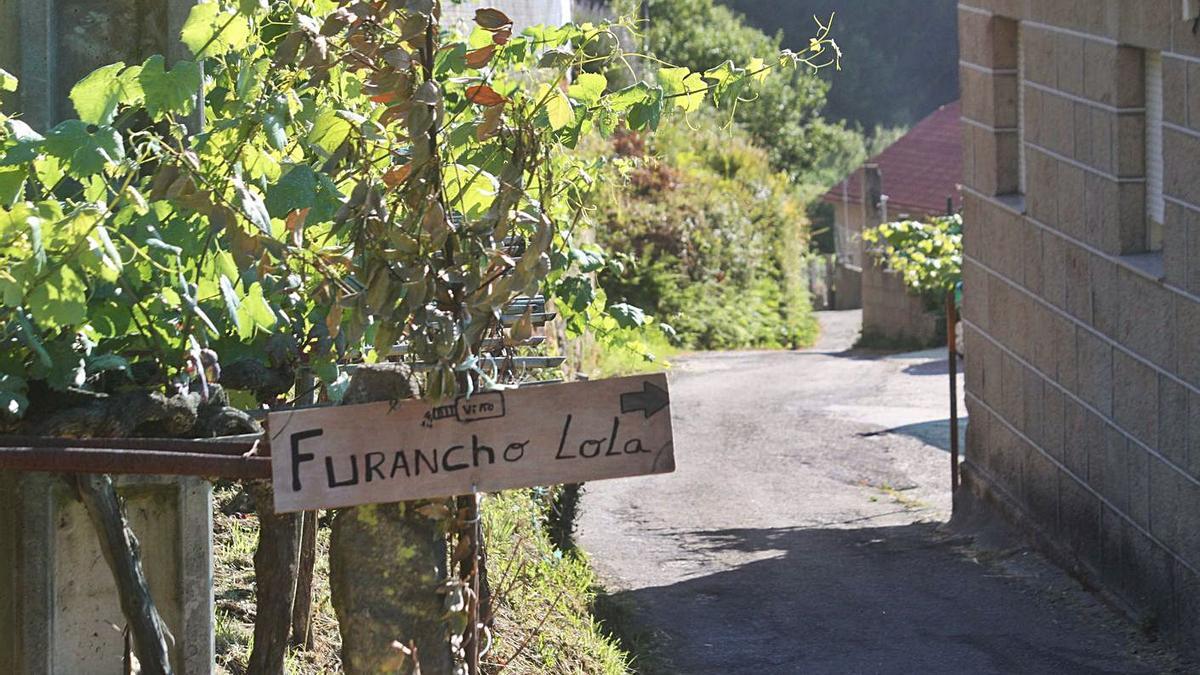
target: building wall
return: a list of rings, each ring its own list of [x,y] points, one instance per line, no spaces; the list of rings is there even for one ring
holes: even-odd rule
[[[0,672],[45,675],[54,673],[123,674],[124,639],[119,628],[125,624],[117,588],[88,515],[66,481],[55,474],[0,472],[0,573]],[[143,569],[155,604],[173,638],[168,643],[174,671],[183,675],[206,675],[214,671],[214,636],[211,535],[212,529],[211,484],[196,477],[118,476],[113,479],[131,528],[138,538]]]
[[[964,479],[969,488],[956,506],[995,505],[1030,526],[1038,541],[1152,625],[1194,649],[1200,634],[1200,311],[1200,39],[1184,19],[1180,0],[964,0],[959,7],[965,146],[965,326],[969,428]],[[1148,50],[1163,52],[1165,198],[1167,203],[1162,251],[1155,251],[1146,235],[1146,96],[1144,60]]]

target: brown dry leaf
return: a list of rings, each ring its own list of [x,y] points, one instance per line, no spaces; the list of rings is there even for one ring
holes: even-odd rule
[[[196,186],[190,175],[186,174],[181,174],[172,182],[165,192],[165,197],[169,199],[176,199],[182,195],[193,194],[196,190]]]
[[[412,168],[412,164],[408,163],[390,170],[383,174],[382,179],[385,184],[390,188],[395,188],[406,181],[411,173]]]
[[[340,331],[340,324],[342,319],[343,309],[340,304],[334,303],[331,307],[325,319],[325,324],[329,334],[330,339],[335,339],[338,335]]]
[[[460,536],[451,557],[452,561],[457,562],[467,560],[471,552],[471,538],[464,536]]]
[[[300,63],[300,68],[312,68],[328,64],[328,44],[324,37],[320,36],[314,39],[310,38],[308,44],[305,54]]]
[[[180,169],[176,165],[170,164],[162,164],[156,172],[151,182],[150,201],[157,201],[165,198],[167,189],[174,183],[180,174]]]
[[[478,25],[486,30],[495,31],[512,25],[512,21],[506,14],[499,10],[494,8],[482,8],[476,10],[475,17],[475,21]]]
[[[467,66],[471,68],[478,69],[482,68],[488,64],[494,55],[497,47],[494,43],[479,49],[474,50],[466,54],[465,59]]]
[[[274,56],[274,63],[278,65],[289,66],[293,64],[298,54],[299,49],[304,42],[304,35],[300,32],[291,32],[279,43]]]
[[[467,89],[466,93],[468,100],[474,103],[488,107],[495,106],[505,103],[507,99],[498,93],[488,85],[475,85]]]
[[[530,303],[522,316],[513,326],[510,330],[510,339],[513,345],[518,345],[522,344],[531,338],[533,334],[532,310],[533,306]]]
[[[307,216],[311,207],[291,211],[287,216],[285,220],[286,230],[292,234],[292,242],[294,246],[299,247],[303,246],[303,231]]]
[[[393,68],[397,70],[408,70],[412,65],[412,58],[410,53],[402,48],[396,48],[384,52],[381,56],[384,61]]]
[[[399,93],[396,91],[387,91],[380,94],[369,97],[369,100],[376,103],[381,103],[385,104],[393,102],[399,97]]]
[[[504,110],[504,105],[499,105],[486,108],[483,112],[482,120],[476,129],[476,139],[481,142],[490,138],[496,135],[501,127],[502,117]]]
[[[493,42],[498,45],[504,45],[509,41],[512,35],[512,30],[511,27],[495,31],[493,34]]]

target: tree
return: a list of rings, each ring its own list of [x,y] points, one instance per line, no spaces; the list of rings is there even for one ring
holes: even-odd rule
[[[773,164],[801,184],[825,186],[837,181],[854,165],[849,162],[863,155],[861,135],[842,124],[829,122],[821,116],[830,84],[812,71],[798,69],[772,73],[745,95],[753,103],[724,101],[725,108],[734,110],[734,119],[752,134],[769,153]],[[650,20],[643,37],[648,50],[657,57],[700,71],[718,67],[727,59],[746,64],[759,55],[780,49],[781,34],[773,37],[751,26],[738,14],[712,0],[647,0]],[[817,24],[809,23],[810,28],[817,29]]]
[[[813,16],[825,17],[837,11],[838,41],[848,56],[834,81],[830,78],[826,116],[869,130],[879,127],[910,127],[938,107],[956,99],[958,95],[957,4],[952,0],[792,0],[786,2],[764,2],[760,0],[720,0],[723,4],[745,15],[750,25],[781,33],[783,46],[799,49],[807,42]]]

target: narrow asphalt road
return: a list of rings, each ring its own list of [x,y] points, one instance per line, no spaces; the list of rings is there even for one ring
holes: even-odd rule
[[[613,604],[629,615],[620,630],[653,647],[642,673],[1055,673],[1154,673],[1174,669],[1167,656],[1147,648],[1135,632],[1071,580],[1022,546],[983,549],[970,536],[949,531],[948,382],[945,355],[937,352],[880,357],[849,351],[859,328],[860,312],[822,313],[823,338],[814,349],[798,352],[709,353],[682,358],[670,374],[678,472],[669,475],[589,484],[584,495],[578,541],[605,580]]]

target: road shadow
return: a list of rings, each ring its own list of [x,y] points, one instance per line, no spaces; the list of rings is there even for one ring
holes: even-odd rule
[[[949,376],[949,358],[941,358],[943,359],[929,361],[908,366],[902,371],[904,374],[916,376]],[[958,373],[963,373],[964,363],[963,359],[959,356],[958,361]]]
[[[894,350],[894,351],[874,349],[852,347],[847,349],[835,350],[821,350],[817,349],[795,350],[787,353],[798,356],[818,356],[854,360],[875,361],[908,353],[904,350]]]
[[[943,533],[937,524],[855,529],[722,529],[676,533],[676,538],[691,556],[705,560],[704,569],[720,569],[670,585],[615,593],[598,599],[597,613],[622,636],[655,649],[636,669],[644,675],[753,673],[761,675],[806,673],[936,674],[1041,673],[1080,675],[1159,672],[1129,654],[1131,636],[1116,627],[1099,631],[1088,610],[1058,594],[1035,592],[1042,580],[1017,578],[963,555],[968,539]]]
[[[950,419],[926,421],[867,433],[862,435],[869,436],[877,436],[887,434],[896,434],[914,438],[948,453],[951,449],[951,428]],[[966,434],[969,417],[965,416],[959,418],[959,444],[960,452],[966,448]]]

